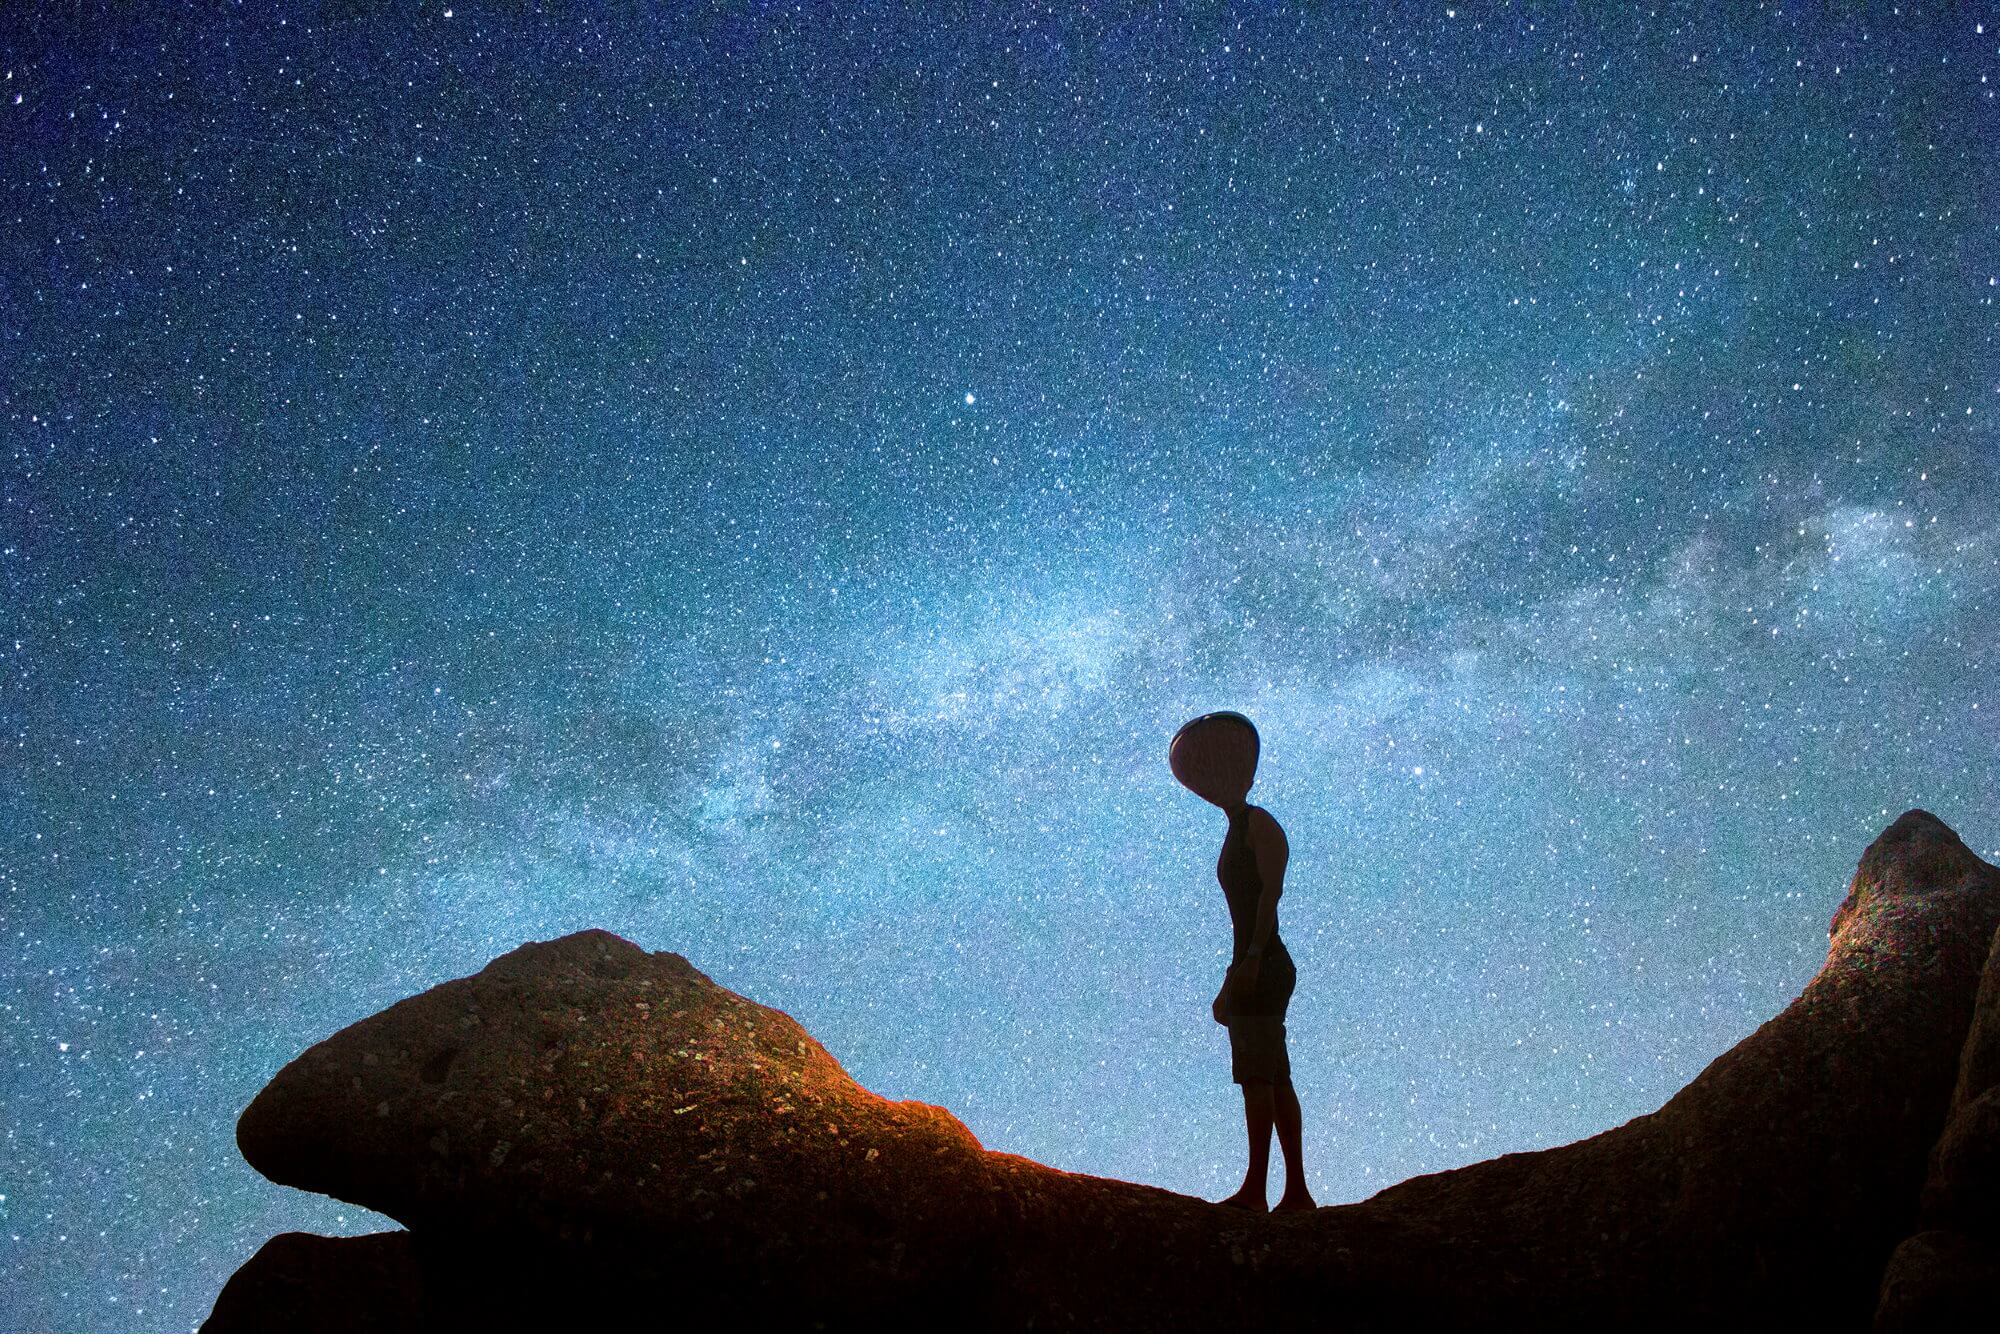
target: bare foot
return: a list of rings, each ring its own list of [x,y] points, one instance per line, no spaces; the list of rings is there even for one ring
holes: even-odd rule
[[[1313,1211],[1318,1207],[1307,1189],[1301,1186],[1296,1188],[1288,1188],[1271,1212]]]
[[[1264,1195],[1260,1192],[1254,1192],[1250,1187],[1246,1186],[1228,1198],[1215,1202],[1220,1205],[1260,1214],[1268,1212],[1268,1207]]]

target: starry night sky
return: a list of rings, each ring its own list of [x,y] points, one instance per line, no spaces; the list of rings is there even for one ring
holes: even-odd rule
[[[1824,18],[1799,5],[1714,5],[1645,18],[1423,4],[1380,18],[1254,9],[708,7],[644,20],[496,15],[464,3],[309,21],[293,6],[0,14],[0,1312],[19,1329],[192,1328],[229,1272],[278,1230],[373,1231],[389,1220],[264,1181],[234,1151],[234,1117],[283,1062],[336,1029],[528,940],[605,926],[797,1017],[870,1089],[950,1106],[990,1148],[1215,1198],[1241,1179],[1242,1109],[1209,1007],[1230,943],[1214,862],[1227,821],[1172,780],[1165,745],[1190,715],[1238,708],[1263,730],[1257,801],[1287,827],[1293,856],[1279,920],[1301,974],[1289,1021],[1313,1190],[1330,1204],[1419,1173],[1582,1137],[1652,1109],[1801,990],[1861,848],[1901,809],[1928,807],[1995,858],[2000,588],[2000,25],[1974,14]]]

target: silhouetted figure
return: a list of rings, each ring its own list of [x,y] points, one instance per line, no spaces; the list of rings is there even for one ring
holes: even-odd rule
[[[1315,1209],[1303,1167],[1301,1109],[1291,1078],[1283,1022],[1297,972],[1277,930],[1277,906],[1289,853],[1285,833],[1270,812],[1247,803],[1261,745],[1254,725],[1240,713],[1222,710],[1186,722],[1170,742],[1169,765],[1181,784],[1226,812],[1230,820],[1216,869],[1235,928],[1232,962],[1211,1009],[1216,1021],[1229,1027],[1233,1080],[1242,1086],[1249,1143],[1249,1162],[1243,1186],[1220,1204],[1264,1213],[1271,1133],[1275,1125],[1286,1166],[1286,1184],[1276,1211]]]

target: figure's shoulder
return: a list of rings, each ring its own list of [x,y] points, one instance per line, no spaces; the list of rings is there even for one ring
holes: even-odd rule
[[[1279,849],[1288,849],[1288,843],[1282,826],[1268,810],[1252,805],[1249,809],[1249,825],[1252,838],[1260,846],[1270,846]]]

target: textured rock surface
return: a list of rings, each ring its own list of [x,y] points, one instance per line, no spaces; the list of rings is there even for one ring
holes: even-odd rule
[[[1367,1204],[1423,1218],[1446,1233],[1493,1290],[1534,1290],[1537,1310],[1666,1325],[1684,1317],[1734,1321],[1758,1307],[1786,1312],[1785,1325],[1865,1326],[1878,1279],[1894,1244],[1911,1231],[1929,1144],[1943,1120],[1988,943],[2000,915],[2000,871],[1979,860],[1934,816],[1916,810],[1901,817],[1867,849],[1833,922],[1829,958],[1796,1002],[1718,1059],[1659,1111],[1588,1140],[1540,1153],[1510,1156],[1394,1186]]]
[[[1926,1220],[1955,1227],[1972,1235],[1993,1236],[2000,1233],[2000,1085],[1986,1090],[1964,1106],[1954,1109],[1934,1150],[1931,1173],[1924,1192]]]
[[[1962,1055],[1947,1125],[1934,1151],[1922,1206],[1927,1221],[2000,1241],[2000,933],[1991,946],[1972,1021]]]
[[[2000,1317],[2000,1250],[1953,1230],[1925,1230],[1904,1241],[1895,1251],[1885,1272],[1875,1323],[1876,1334],[1954,1334],[1994,1328]]]
[[[996,1316],[1022,1295],[1017,1269],[1039,1269],[1049,1298],[1121,1272],[1140,1237],[1166,1271],[1147,1301],[1164,1312],[1206,1272],[1219,1280],[1227,1270],[1211,1205],[1154,1188],[1055,1171],[1014,1155],[990,1154],[943,1108],[882,1099],[857,1085],[793,1019],[720,988],[675,954],[651,954],[609,932],[591,931],[510,952],[473,977],[443,984],[336,1034],[288,1064],[242,1115],[237,1140],[247,1160],[272,1179],[374,1208],[426,1236],[475,1240],[519,1270],[522,1239],[540,1239],[604,1281],[666,1294],[718,1283],[754,1302],[785,1303],[804,1293],[818,1312],[867,1310],[884,1319],[917,1319],[975,1298]]]
[[[1797,1002],[1714,1063],[1661,1110],[1583,1142],[1412,1180],[1357,1205],[1257,1219],[1156,1189],[1063,1172],[984,1149],[941,1108],[886,1101],[860,1088],[791,1018],[719,988],[683,961],[596,931],[522,949],[338,1033],[286,1066],[243,1115],[238,1139],[248,1160],[271,1178],[380,1210],[451,1249],[452,1261],[418,1258],[440,1274],[484,1253],[515,1258],[486,1268],[495,1286],[540,1256],[543,1289],[566,1282],[640,1310],[702,1290],[728,1292],[728,1309],[897,1326],[948,1320],[961,1327],[1218,1328],[1261,1318],[1332,1320],[1356,1330],[1453,1321],[1486,1328],[1532,1320],[1662,1327],[1700,1319],[1736,1327],[1768,1311],[1788,1324],[1864,1328],[1891,1248],[1912,1231],[1927,1153],[1945,1120],[1987,944],[2000,922],[2000,878],[1929,814],[1909,812],[1870,846],[1838,911],[1828,960]]]
[[[1875,1327],[1879,1334],[1936,1334],[2000,1324],[2000,933],[1991,943],[1946,1122],[1933,1151],[1921,1199],[1921,1221],[1926,1230],[1902,1243],[1884,1274]]]
[[[1978,994],[1970,1030],[1961,1057],[1958,1081],[1954,1091],[1954,1108],[1965,1106],[1984,1093],[2000,1085],[2000,933],[1996,935],[1989,949],[1988,960]]]
[[[865,1091],[792,1019],[720,988],[675,954],[651,954],[609,932],[587,931],[553,942],[523,946],[470,978],[446,983],[334,1035],[287,1066],[242,1115],[237,1136],[246,1160],[273,1179],[371,1207],[419,1231],[519,1233],[594,1248],[653,1248],[655,1238],[676,1237],[683,1267],[722,1266],[741,1279],[814,1282],[850,1301],[959,1280],[969,1234],[989,1226],[998,1203],[986,1188],[987,1160],[969,1131],[940,1107],[887,1101]]]

